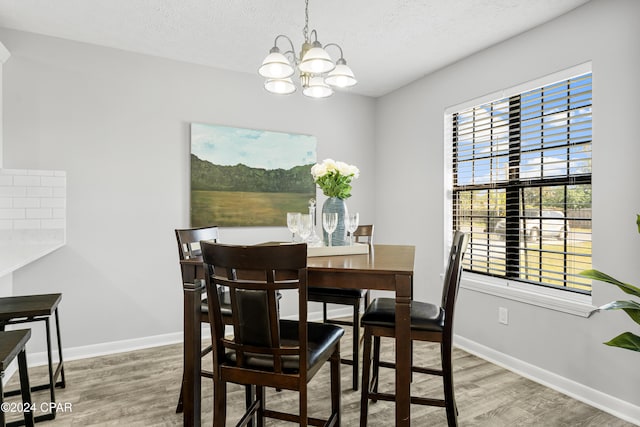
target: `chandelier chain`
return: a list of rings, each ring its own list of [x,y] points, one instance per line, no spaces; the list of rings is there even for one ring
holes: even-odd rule
[[[308,23],[309,19],[308,8],[309,0],[305,0],[305,25],[303,29],[304,42],[308,42],[309,41],[308,30]]]

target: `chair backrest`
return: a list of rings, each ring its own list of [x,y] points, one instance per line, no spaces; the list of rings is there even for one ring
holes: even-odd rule
[[[443,288],[441,307],[445,309],[445,329],[444,333],[450,336],[452,332],[453,324],[454,310],[459,287],[462,269],[462,261],[468,245],[469,235],[459,231],[455,231],[449,255],[447,270],[445,274]]]
[[[214,366],[218,366],[229,350],[235,352],[235,366],[240,368],[245,366],[247,359],[258,355],[267,356],[272,362],[274,372],[282,372],[283,357],[297,357],[301,366],[307,366],[307,269],[307,244],[244,246],[227,245],[211,242],[201,241],[202,256],[205,266],[205,278],[214,353]],[[280,339],[280,317],[276,293],[285,289],[298,290],[299,300],[299,345],[288,347],[284,346]],[[230,303],[232,314],[233,338],[225,338],[225,327],[221,314],[218,293],[214,291],[217,286],[227,286],[230,292]]]
[[[176,229],[175,232],[177,241],[180,260],[201,256],[200,244],[200,240],[204,240],[217,242],[218,238],[218,226],[206,226],[208,227],[203,227],[187,229]]]
[[[368,243],[369,245],[373,245],[374,225],[370,224],[371,225],[359,225],[355,232],[353,234],[356,242],[361,243]]]

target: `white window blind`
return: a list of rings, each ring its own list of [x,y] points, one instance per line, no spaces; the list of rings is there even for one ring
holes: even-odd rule
[[[590,294],[590,282],[577,273],[591,267],[591,209],[592,75],[588,73],[455,112],[451,116],[452,124],[453,228],[471,233],[470,248],[465,259],[465,268],[474,272]]]

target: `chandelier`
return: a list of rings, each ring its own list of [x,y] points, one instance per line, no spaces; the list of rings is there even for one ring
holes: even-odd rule
[[[292,78],[297,69],[303,94],[313,98],[324,98],[333,94],[333,88],[344,88],[354,86],[357,82],[352,71],[345,61],[341,47],[334,43],[327,44],[323,47],[317,39],[317,32],[314,28],[309,34],[308,23],[309,19],[308,10],[309,0],[305,0],[305,24],[303,30],[304,42],[298,55],[290,38],[285,35],[279,35],[275,38],[274,45],[258,70],[259,74],[266,79],[264,85],[266,90],[275,94],[291,94],[297,90]],[[340,58],[334,63],[325,49],[330,47],[335,47],[339,50]],[[288,41],[290,49],[282,53],[278,47],[278,42],[281,38]]]

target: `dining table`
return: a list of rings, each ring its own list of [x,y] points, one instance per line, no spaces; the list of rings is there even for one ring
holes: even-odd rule
[[[309,256],[307,262],[308,285],[315,287],[352,288],[391,291],[395,293],[396,324],[395,419],[395,426],[410,426],[411,347],[410,330],[410,310],[415,254],[415,247],[410,245],[386,245],[376,244],[371,246],[367,254],[357,254],[322,256]],[[184,332],[183,426],[201,426],[201,337],[200,314],[202,294],[205,290],[204,285],[204,270],[201,257],[180,260],[183,284]]]

